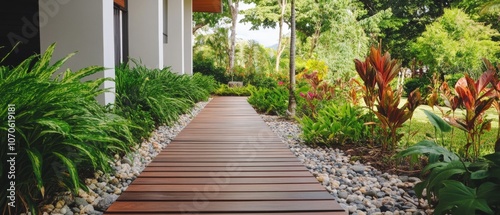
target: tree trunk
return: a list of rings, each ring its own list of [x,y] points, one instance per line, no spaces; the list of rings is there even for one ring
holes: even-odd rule
[[[285,0],[279,0],[279,4],[281,9],[279,24],[279,33],[278,46],[276,56],[275,72],[279,72],[279,69],[281,56],[285,48],[283,45],[282,41],[283,39],[283,33],[284,17],[286,10],[287,1]]]
[[[295,89],[295,38],[296,40],[295,31],[295,0],[291,0],[291,28],[290,49],[290,63],[289,61],[290,67],[289,73],[290,79],[289,94],[289,98],[288,113],[289,117],[295,117],[296,106]]]
[[[311,46],[310,50],[308,54],[308,58],[311,59],[318,42],[320,36],[322,24],[322,22],[320,19],[315,25],[315,31],[313,35],[312,34],[311,42]]]
[[[239,0],[228,0],[231,10],[231,14],[232,24],[230,29],[231,33],[230,39],[230,43],[229,64],[229,73],[231,76],[233,82],[234,72],[234,67],[236,43],[236,27],[238,15]]]
[[[207,23],[203,23],[199,24],[196,24],[192,29],[192,33],[193,35],[197,32],[196,31],[205,26],[209,24]]]

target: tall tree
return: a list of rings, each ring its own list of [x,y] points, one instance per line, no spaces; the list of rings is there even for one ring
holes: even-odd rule
[[[410,43],[415,41],[418,36],[425,31],[425,26],[433,22],[434,20],[443,15],[445,9],[451,7],[452,3],[457,2],[462,0],[386,0],[359,0],[365,7],[368,12],[366,16],[371,16],[383,10],[392,9],[393,14],[393,18],[382,23],[383,46],[385,50],[390,50],[391,54],[394,58],[402,59],[406,63],[410,62],[413,57],[410,52]]]
[[[295,85],[295,62],[296,36],[295,9],[295,0],[291,0],[291,23],[290,27],[291,27],[290,49],[290,59],[289,57],[290,63],[289,74],[290,78],[289,89],[289,96],[288,113],[289,117],[295,117],[296,111]]]
[[[284,25],[285,15],[287,4],[287,0],[278,0],[280,9],[279,24],[279,31],[278,46],[276,56],[275,71],[278,72],[279,72],[280,66],[279,68],[281,56],[285,48],[283,44],[283,29]]]
[[[231,25],[230,29],[231,33],[230,39],[230,43],[229,64],[229,72],[233,77],[234,71],[235,54],[236,50],[236,28],[238,20],[239,6],[239,0],[228,0],[229,5],[231,13]]]
[[[426,30],[417,40],[412,46],[413,53],[421,60],[430,67],[431,71],[436,71],[442,73],[460,73],[467,72],[470,76],[478,77],[482,72],[483,63],[481,58],[486,58],[496,62],[496,57],[500,52],[500,43],[492,40],[492,36],[499,35],[499,32],[489,27],[477,22],[473,21],[469,16],[459,9],[446,9],[444,15],[431,24],[427,26]]]
[[[284,37],[283,33],[285,26],[284,27],[287,11],[287,0],[245,0],[246,3],[253,3],[257,6],[241,12],[245,14],[245,18],[241,22],[248,23],[252,24],[251,30],[255,30],[260,27],[267,28],[274,28],[278,27],[279,34],[278,37],[278,46],[277,50],[276,55],[275,71],[279,71],[280,60],[283,53],[285,49],[284,41]]]

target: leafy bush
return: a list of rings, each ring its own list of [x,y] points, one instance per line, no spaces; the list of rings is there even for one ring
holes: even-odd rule
[[[200,57],[193,61],[193,70],[195,74],[198,73],[202,74],[206,76],[212,76],[217,82],[222,83],[227,83],[231,79],[225,74],[225,70],[224,68],[215,66],[213,62],[209,60],[204,60],[204,59]]]
[[[277,87],[278,85],[277,81],[272,78],[264,76],[265,75],[253,75],[249,77],[248,77],[244,80],[244,84],[250,84],[258,88],[267,88],[269,89]]]
[[[422,171],[422,175],[425,176],[424,180],[415,186],[415,191],[421,199],[425,188],[428,201],[435,204],[435,214],[497,214],[500,210],[500,197],[498,194],[500,191],[500,152],[487,155],[474,162],[463,161],[460,157],[444,148],[431,141],[425,140],[401,152],[398,156],[424,155],[429,158],[429,163]]]
[[[301,112],[309,114],[307,116],[315,117],[317,113],[318,109],[319,109],[326,103],[330,101],[335,98],[335,87],[329,83],[320,79],[320,73],[315,71],[309,74],[303,74],[301,78],[302,79],[309,84],[305,86],[300,88],[299,89],[299,96],[304,99],[304,100],[307,105],[303,107],[309,109]]]
[[[134,134],[138,134],[139,137],[147,137],[154,128],[154,125],[170,124],[176,121],[179,115],[184,113],[197,102],[208,99],[211,92],[215,89],[216,83],[212,77],[205,76],[198,74],[191,76],[174,74],[168,69],[149,69],[141,65],[137,65],[133,68],[127,65],[121,67],[116,69],[116,92],[117,96],[116,103],[116,108],[117,112],[131,120],[138,127],[134,129]]]
[[[288,108],[288,94],[289,94],[287,89],[283,87],[278,87],[270,89],[266,88],[262,88],[252,91],[251,95],[248,99],[248,101],[258,112],[267,114],[278,115],[284,116]]]
[[[210,94],[214,93],[218,86],[214,77],[210,76],[202,75],[198,73],[192,75],[192,84],[194,84],[196,86],[201,87],[209,94]],[[206,96],[202,97],[202,100],[206,100],[208,97],[209,96]]]
[[[343,145],[347,142],[358,142],[366,139],[370,134],[369,127],[363,123],[368,120],[366,113],[365,115],[362,109],[356,106],[352,106],[348,103],[339,104],[331,103],[319,111],[316,118],[312,118],[305,116],[299,120],[302,127],[303,132],[302,136],[307,144],[316,145],[326,145],[339,144]]]
[[[430,92],[429,91],[429,87],[428,87],[431,83],[429,78],[425,76],[422,77],[412,78],[405,79],[405,82],[403,87],[405,94],[405,95],[409,95],[412,92],[417,89],[420,89],[421,94],[422,92],[422,97],[427,97],[427,96]]]
[[[225,84],[221,84],[217,90],[215,90],[215,94],[221,96],[250,96],[255,88],[253,85],[249,85],[241,87],[229,87]]]
[[[90,67],[74,72],[68,70],[62,73],[57,72],[71,55],[50,65],[55,45],[51,45],[43,55],[30,57],[14,68],[0,67],[0,118],[14,120],[14,124],[0,123],[0,136],[5,138],[0,138],[0,159],[6,161],[10,159],[9,153],[16,152],[15,189],[19,205],[13,210],[8,205],[8,190],[10,183],[6,174],[10,167],[5,161],[0,168],[1,198],[0,202],[4,214],[8,213],[17,214],[28,211],[37,213],[37,206],[45,197],[49,197],[60,191],[67,190],[77,193],[80,188],[87,189],[79,174],[95,170],[110,171],[109,163],[115,154],[127,152],[133,142],[131,133],[129,129],[130,123],[121,117],[114,114],[107,113],[104,107],[98,104],[94,98],[105,91],[98,88],[106,79],[82,82],[81,79],[93,74],[104,71],[102,67]],[[9,143],[15,143],[11,149],[7,147]],[[15,107],[15,111],[7,110],[10,106]]]
[[[363,81],[363,84],[360,84],[363,94],[363,98],[369,110],[373,112],[379,120],[378,124],[382,129],[382,133],[383,137],[381,142],[382,146],[382,151],[386,151],[395,152],[398,143],[402,136],[398,131],[407,120],[411,120],[413,113],[421,101],[421,93],[417,90],[410,93],[407,101],[404,105],[400,106],[401,96],[400,91],[393,89],[390,84],[392,80],[396,77],[400,69],[400,63],[396,60],[391,58],[388,52],[383,53],[380,45],[378,48],[372,47],[368,57],[363,61],[356,59],[355,64],[356,70],[358,74]]]

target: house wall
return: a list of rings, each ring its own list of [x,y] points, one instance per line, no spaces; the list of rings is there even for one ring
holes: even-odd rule
[[[62,58],[68,54],[74,52],[78,52],[75,56],[68,60],[64,67],[76,70],[93,65],[103,66],[108,69],[104,71],[93,75],[88,79],[107,78],[115,78],[114,63],[113,0],[39,0],[39,11],[46,11],[47,16],[40,15],[39,26],[40,24],[40,43],[42,52],[52,43],[57,42],[56,49],[54,55],[54,60]],[[105,81],[103,88],[110,88],[110,92],[103,94],[96,99],[102,104],[113,103],[115,98],[114,91],[115,85],[113,81]]]
[[[193,73],[193,41],[192,30],[193,0],[184,0],[184,54],[184,74],[187,74],[192,75]]]
[[[163,41],[163,0],[128,0],[129,36],[129,54],[130,58],[138,60],[142,62],[142,64],[150,68],[163,68],[164,64]]]
[[[184,36],[185,32],[184,29],[185,9],[184,0],[165,0],[167,6],[165,7],[166,11],[167,28],[165,33],[168,35],[168,42],[163,44],[164,50],[164,67],[170,67],[173,72],[180,74],[184,74],[185,66],[185,48],[184,43],[186,42]]]

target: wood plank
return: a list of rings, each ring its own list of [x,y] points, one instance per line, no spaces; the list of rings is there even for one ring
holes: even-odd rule
[[[249,184],[279,184],[283,183],[290,184],[311,184],[318,183],[314,177],[275,177],[271,178],[267,177],[257,178],[245,178],[231,177],[224,174],[221,174],[214,177],[185,178],[183,177],[173,178],[151,177],[144,177],[141,175],[136,179],[134,180],[133,184],[142,185],[159,185],[166,184],[164,185],[185,184]]]
[[[301,164],[294,161],[295,162],[254,162],[238,163],[230,162],[232,163],[218,162],[209,163],[211,162],[164,162],[156,161],[149,164],[149,167],[229,167],[233,166],[242,167],[280,167],[285,166],[283,167],[292,166],[302,166]]]
[[[293,212],[279,213],[281,212],[275,213],[277,212],[271,213],[261,213],[263,212],[255,213],[239,213],[241,212],[235,213],[204,213],[200,211],[195,214],[224,215],[344,215],[347,213],[338,211],[326,212]],[[105,213],[105,215],[107,214],[120,215],[143,215],[146,213]],[[181,213],[155,213],[153,214],[160,215],[184,215],[187,213],[185,212]]]
[[[203,195],[207,200],[214,201],[263,201],[286,200],[333,200],[332,196],[326,192],[319,190],[321,191],[293,192],[243,192],[226,192],[212,193],[213,191],[205,192],[209,194]],[[195,192],[167,192],[156,191],[152,192],[126,192],[120,196],[120,201],[135,201],[133,200],[142,201],[188,201],[198,198],[200,194]]]
[[[157,167],[151,166],[147,167],[142,171],[147,172],[212,172],[214,171],[219,172],[224,171],[247,172],[276,172],[299,171],[303,171],[307,169],[303,166],[278,167],[241,167],[234,165],[236,166],[213,167]]]
[[[307,171],[299,171],[277,172],[233,172],[227,171],[223,172],[213,171],[211,172],[142,172],[141,175],[143,177],[202,177],[222,175],[226,176],[235,177],[256,177],[254,178],[263,177],[312,177],[312,174]]]
[[[244,98],[236,97],[217,97],[209,103],[143,171],[104,214],[181,214],[190,213],[218,215],[238,214],[281,215],[305,215],[348,214],[342,208],[290,150],[271,130]]]
[[[323,187],[317,183],[313,184],[236,184],[238,185],[227,183],[229,184],[199,185],[196,184],[192,185],[137,185],[133,184],[129,186],[126,190],[126,192],[144,192],[149,191],[153,192],[157,191],[174,192],[201,192],[208,189],[211,192],[261,192],[268,191],[272,192],[279,191],[277,192],[298,191],[326,191]]]
[[[343,211],[335,201],[327,200],[317,200],[311,201],[303,200],[301,201],[212,201],[214,202],[182,201],[171,202],[165,201],[118,201],[111,205],[107,212],[144,212],[148,213],[153,212],[158,212],[162,213],[183,211],[192,213],[200,211],[209,212],[290,212],[292,211],[301,212],[320,211],[318,212],[331,211]]]
[[[283,162],[298,161],[298,159],[296,158],[257,158],[250,157],[244,158],[207,158],[203,157],[183,158],[182,158],[160,157],[158,157],[154,160],[161,161],[184,162]]]

